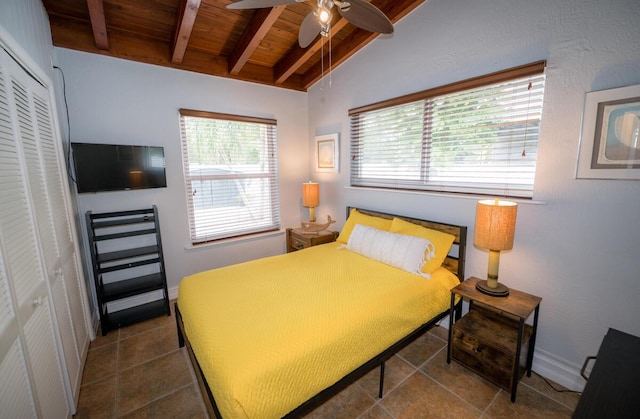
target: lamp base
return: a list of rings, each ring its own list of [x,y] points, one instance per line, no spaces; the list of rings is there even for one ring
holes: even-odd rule
[[[498,283],[496,288],[492,288],[488,287],[486,280],[479,280],[476,284],[476,289],[486,294],[497,297],[505,297],[509,295],[509,290],[504,284]]]

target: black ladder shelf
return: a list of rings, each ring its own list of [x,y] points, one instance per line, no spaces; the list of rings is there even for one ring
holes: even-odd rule
[[[157,206],[148,209],[103,213],[86,212],[86,218],[96,292],[98,302],[102,334],[106,335],[108,331],[163,315],[170,315],[170,310]],[[113,310],[114,305],[127,306],[118,310]]]

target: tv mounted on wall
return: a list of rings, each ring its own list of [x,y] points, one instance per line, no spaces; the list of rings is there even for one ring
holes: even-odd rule
[[[166,187],[166,180],[164,151],[163,147],[154,146],[119,145],[87,143],[71,143],[75,165],[75,176],[78,193],[84,193],[155,188]]]

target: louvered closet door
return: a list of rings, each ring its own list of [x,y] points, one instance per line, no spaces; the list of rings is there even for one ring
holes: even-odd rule
[[[63,172],[60,167],[47,90],[31,78],[23,79],[19,82],[14,78],[12,85],[18,119],[18,131],[26,162],[31,195],[44,257],[47,276],[50,282],[50,287],[63,346],[71,393],[76,399],[79,393],[84,355],[89,343],[89,337],[85,314],[83,282],[79,273],[79,266],[65,200],[66,196],[63,183]]]
[[[9,289],[6,270],[0,253],[0,329],[2,333],[0,340],[0,404],[2,408],[0,412],[0,418],[32,418],[37,417],[34,401],[34,397],[30,387],[28,374],[24,356],[25,352],[22,342],[18,335],[19,326],[17,320]],[[3,122],[0,114],[0,136],[2,136]]]
[[[57,329],[49,286],[46,279],[45,259],[54,257],[48,252],[43,252],[40,243],[46,244],[48,239],[42,240],[35,218],[47,213],[31,203],[31,194],[37,194],[37,181],[32,180],[32,165],[28,163],[33,157],[33,146],[28,139],[23,141],[24,131],[19,127],[27,124],[29,111],[19,97],[20,86],[28,86],[27,75],[8,55],[4,50],[0,50],[0,253],[6,298],[0,302],[2,313],[0,326],[0,417],[23,417],[64,418],[70,416],[63,366],[58,350]]]

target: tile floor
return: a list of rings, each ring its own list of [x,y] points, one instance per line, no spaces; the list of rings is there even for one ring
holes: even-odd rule
[[[554,392],[539,376],[524,377],[519,386],[516,403],[510,403],[509,394],[455,363],[446,364],[446,328],[436,327],[395,355],[386,363],[385,392],[383,399],[377,399],[379,370],[375,369],[309,414],[306,418],[497,418],[570,418],[578,402],[579,394]],[[76,418],[207,418],[197,383],[184,348],[178,348],[174,315],[147,321],[100,336],[91,344],[84,371]]]

